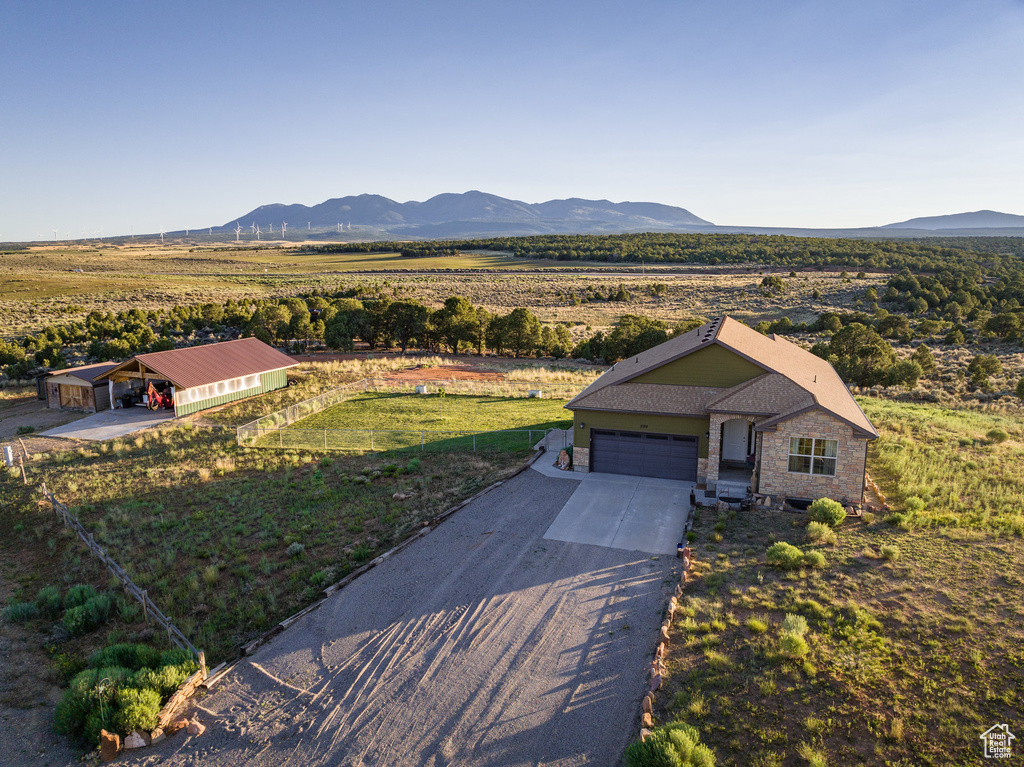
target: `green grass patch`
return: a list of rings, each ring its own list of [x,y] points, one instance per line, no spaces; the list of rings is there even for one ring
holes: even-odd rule
[[[572,422],[563,400],[516,397],[393,393],[367,392],[306,418],[279,432],[266,435],[260,444],[267,446],[303,447],[380,452],[403,449],[446,451],[485,450],[523,451],[539,441],[547,429],[563,429],[571,427]]]
[[[1024,418],[1018,415],[945,408],[932,405],[899,403],[863,396],[857,399],[882,436],[869,446],[868,469],[901,516],[893,516],[891,522],[907,529],[914,527],[956,527],[979,528],[1024,535]],[[994,431],[1000,432],[998,441],[988,436]]]

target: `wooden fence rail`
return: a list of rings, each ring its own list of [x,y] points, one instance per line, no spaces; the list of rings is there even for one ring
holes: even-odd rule
[[[67,506],[57,500],[53,494],[49,492],[44,484],[42,488],[43,495],[66,526],[70,527],[107,569],[122,584],[123,590],[141,603],[147,622],[153,621],[165,631],[169,641],[178,647],[191,653],[196,659],[204,678],[206,674],[205,653],[196,648],[157,606],[149,598],[147,591],[137,586],[126,573],[96,542],[94,538],[69,511]]]

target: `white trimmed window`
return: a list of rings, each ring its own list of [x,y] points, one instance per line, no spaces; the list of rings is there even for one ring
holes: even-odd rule
[[[816,475],[835,476],[838,444],[837,440],[795,437],[791,437],[790,441],[789,460],[789,472]]]

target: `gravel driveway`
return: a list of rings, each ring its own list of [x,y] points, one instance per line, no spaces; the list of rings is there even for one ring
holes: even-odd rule
[[[197,713],[210,729],[200,737],[177,736],[128,760],[134,764],[205,765],[551,765],[615,765],[637,731],[639,706],[676,560],[584,544],[545,540],[541,537],[578,484],[527,470],[465,508],[418,542],[354,582],[239,665],[202,703]]]

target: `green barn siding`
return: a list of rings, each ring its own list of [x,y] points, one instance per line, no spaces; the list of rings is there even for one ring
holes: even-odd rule
[[[574,445],[584,448],[590,448],[590,430],[594,428],[601,429],[634,431],[661,434],[691,435],[699,437],[698,456],[704,458],[708,456],[708,439],[706,435],[710,426],[709,418],[682,417],[647,414],[621,413],[587,410],[575,410],[574,415]]]
[[[231,402],[283,388],[287,386],[287,369],[278,370],[261,373],[261,385],[254,389],[230,393],[182,405],[176,407],[176,416],[188,415],[199,411]]]
[[[716,344],[714,344],[667,364],[631,380],[635,383],[669,384],[728,388],[766,373],[763,368]]]

